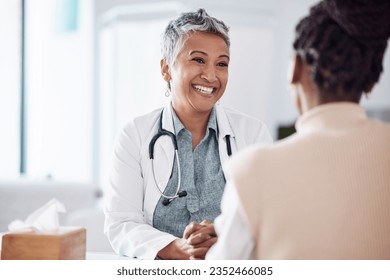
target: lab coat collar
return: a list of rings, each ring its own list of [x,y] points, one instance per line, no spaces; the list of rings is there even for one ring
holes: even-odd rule
[[[164,108],[162,119],[162,128],[171,132],[174,133],[174,128],[172,116],[172,111],[173,109],[170,101]]]

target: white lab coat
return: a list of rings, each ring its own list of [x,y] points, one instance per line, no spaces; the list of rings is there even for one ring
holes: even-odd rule
[[[157,188],[153,177],[151,162],[149,155],[149,143],[158,130],[161,112],[161,108],[146,115],[136,118],[125,126],[117,140],[112,163],[109,189],[106,194],[105,215],[105,233],[108,237],[114,250],[119,254],[142,259],[154,259],[160,250],[178,237],[172,235],[153,228],[153,213],[161,195]],[[272,139],[265,125],[256,119],[216,104],[216,112],[219,134],[218,138],[220,159],[222,164],[228,159],[225,135],[230,135],[232,154],[243,148],[255,143],[271,143]],[[159,188],[163,192],[169,180],[174,162],[174,151],[171,139],[167,137],[160,137],[157,141],[154,148],[154,163],[155,175]],[[171,104],[164,108],[162,119],[162,128],[174,133]]]

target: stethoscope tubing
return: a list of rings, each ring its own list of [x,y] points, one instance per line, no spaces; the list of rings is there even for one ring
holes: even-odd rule
[[[175,156],[177,164],[178,170],[178,181],[176,189],[175,195],[171,196],[168,196],[163,193],[160,189],[160,186],[157,181],[155,175],[153,158],[151,158],[152,164],[152,170],[154,181],[158,190],[162,196],[170,201],[171,201],[176,198],[179,197],[179,192],[181,184],[181,172],[180,163],[178,155],[178,151],[179,150],[175,149]]]
[[[162,196],[167,199],[171,202],[173,200],[178,197],[179,197],[179,192],[181,184],[181,171],[180,162],[178,154],[178,146],[176,138],[176,136],[171,132],[162,128],[162,125],[163,109],[160,115],[160,117],[159,126],[157,134],[154,136],[150,142],[149,147],[149,156],[151,160],[153,178],[156,186],[161,195]],[[169,196],[164,194],[160,189],[160,185],[157,181],[155,176],[154,161],[154,148],[156,141],[162,136],[166,136],[170,137],[171,140],[174,147],[174,151],[177,164],[178,168],[178,182],[175,193],[173,196]]]

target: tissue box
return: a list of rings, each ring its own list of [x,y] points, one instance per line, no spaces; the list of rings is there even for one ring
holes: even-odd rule
[[[48,233],[24,232],[6,233],[2,238],[1,260],[64,260],[85,259],[86,253],[86,228],[66,227],[60,227],[57,231]]]

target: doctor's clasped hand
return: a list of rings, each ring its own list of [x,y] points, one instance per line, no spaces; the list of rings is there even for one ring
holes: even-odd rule
[[[182,255],[178,258],[182,259],[199,260],[203,259],[211,246],[214,245],[217,240],[217,236],[215,232],[214,225],[209,220],[205,220],[200,223],[192,222],[186,227],[183,234],[183,238],[175,240],[168,246],[173,248],[170,250],[176,250],[178,254]],[[161,253],[161,259],[165,257],[164,253]]]

